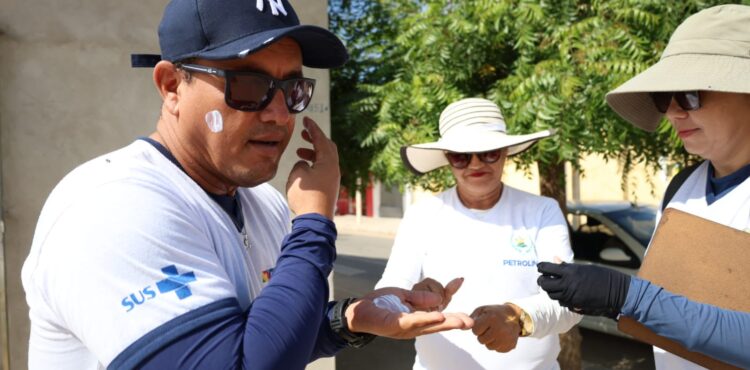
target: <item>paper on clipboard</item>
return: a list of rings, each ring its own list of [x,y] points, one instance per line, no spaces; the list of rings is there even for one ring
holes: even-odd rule
[[[673,293],[685,296],[694,301],[710,304],[727,309],[750,312],[750,234],[669,207],[664,212],[638,274],[639,277],[658,285]],[[689,351],[678,343],[657,335],[630,317],[621,317],[618,323],[618,329],[642,341],[659,347],[710,369],[740,369],[699,353]]]

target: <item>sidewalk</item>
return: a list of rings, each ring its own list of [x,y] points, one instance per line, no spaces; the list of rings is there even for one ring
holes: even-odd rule
[[[343,215],[341,216],[335,216],[334,220],[339,234],[357,235],[386,238],[394,238],[399,225],[402,218],[380,217],[377,218],[361,216],[358,224],[356,215]]]

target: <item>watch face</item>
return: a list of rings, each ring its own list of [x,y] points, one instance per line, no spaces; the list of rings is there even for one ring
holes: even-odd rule
[[[525,311],[521,310],[521,314],[519,317],[519,321],[521,328],[521,332],[520,336],[525,337],[530,335],[533,331],[533,322],[530,317]]]

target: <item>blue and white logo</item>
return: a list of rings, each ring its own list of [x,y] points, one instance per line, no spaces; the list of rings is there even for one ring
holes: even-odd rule
[[[174,291],[177,296],[180,300],[190,297],[192,293],[188,285],[197,280],[193,271],[180,274],[175,265],[169,265],[160,270],[168,277],[155,283],[159,294],[169,293]],[[140,290],[136,293],[132,293],[121,300],[121,305],[126,308],[126,312],[129,312],[138,306],[152,299],[156,298],[157,293],[150,284]]]
[[[188,286],[188,284],[196,280],[194,272],[190,272],[182,274],[178,274],[176,266],[171,265],[161,269],[168,277],[165,279],[156,283],[160,293],[167,293],[173,291],[175,291],[180,300],[185,299],[193,294]]]

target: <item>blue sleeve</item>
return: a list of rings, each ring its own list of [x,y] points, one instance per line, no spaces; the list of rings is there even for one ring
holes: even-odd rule
[[[744,368],[750,368],[750,313],[741,312],[722,309],[712,305],[699,303],[669,292],[644,280],[632,277],[628,293],[621,311],[623,315],[631,317],[643,324],[657,334],[673,340],[683,345],[689,350],[706,354],[719,360]]]
[[[307,363],[317,358],[332,355],[346,345],[329,327],[328,312],[332,306],[328,301],[328,279],[336,254],[334,245],[336,237],[335,224],[320,215],[310,214],[295,218],[291,232],[285,239],[272,279],[255,300],[247,312],[242,312],[235,298],[219,301],[171,320],[140,339],[117,356],[108,369],[219,369],[304,369]]]
[[[311,357],[310,362],[321,357],[329,357],[335,355],[337,352],[346,347],[346,342],[338,334],[334,333],[330,326],[330,317],[332,317],[332,309],[336,302],[333,301],[328,303],[320,329],[318,332],[318,337],[316,342],[316,346]]]

